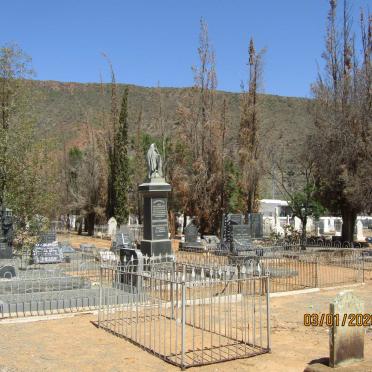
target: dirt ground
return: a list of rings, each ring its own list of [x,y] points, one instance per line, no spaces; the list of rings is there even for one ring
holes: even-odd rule
[[[58,241],[68,241],[71,245],[71,246],[75,248],[79,248],[80,244],[94,244],[98,249],[103,248],[107,249],[110,248],[111,242],[110,240],[99,238],[93,238],[88,236],[78,235],[74,232],[70,233],[58,234]]]
[[[14,323],[0,322],[0,370],[13,371],[140,371],[175,371],[179,370],[127,341],[95,327],[91,322],[96,320],[96,315],[89,314],[76,316],[55,320],[45,320],[24,323],[20,319]],[[329,356],[328,327],[304,327],[303,322],[304,313],[329,312],[329,303],[341,289],[331,290],[271,298],[272,353],[254,357],[197,368],[202,371],[303,371],[308,362]],[[349,288],[365,302],[365,312],[372,313],[372,282],[362,286]],[[372,328],[368,328],[365,337],[365,359],[372,361]]]

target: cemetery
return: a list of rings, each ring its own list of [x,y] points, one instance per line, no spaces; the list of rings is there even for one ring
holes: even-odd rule
[[[144,225],[139,236],[137,226],[118,226],[112,218],[107,225],[112,242],[110,250],[96,248],[94,244],[84,243],[73,249],[68,242],[59,242],[55,231],[40,233],[32,251],[13,254],[11,233],[12,227],[11,210],[2,209],[2,234],[3,254],[1,262],[4,277],[0,281],[0,319],[97,311],[96,323],[98,328],[130,341],[167,362],[182,369],[255,356],[271,352],[270,296],[277,293],[286,293],[347,285],[359,285],[372,278],[368,252],[360,248],[327,243],[319,239],[302,242],[290,240],[270,241],[264,237],[263,214],[223,214],[220,237],[200,235],[195,221],[191,219],[185,228],[178,248],[173,249],[167,233],[168,229],[167,199],[172,187],[161,176],[160,162],[149,159],[149,179],[138,187],[144,196]],[[332,339],[330,364],[336,365],[340,356],[334,351],[338,344]]]
[[[89,6],[81,4],[22,4],[17,0],[2,5],[5,16],[0,24],[0,329],[0,372],[45,371],[237,371],[372,372],[372,90],[372,18],[365,0],[294,2],[286,0],[264,4],[260,2],[173,2],[89,2]],[[35,55],[34,61],[14,40],[15,36]],[[191,54],[189,42],[196,37],[198,44]],[[38,79],[34,65],[43,67]],[[199,24],[199,33],[189,28]]]

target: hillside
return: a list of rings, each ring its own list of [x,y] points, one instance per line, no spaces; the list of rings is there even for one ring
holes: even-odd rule
[[[58,137],[63,136],[72,143],[78,143],[83,136],[84,123],[88,120],[96,126],[102,126],[100,119],[103,106],[109,114],[110,106],[110,84],[103,84],[103,92],[100,84],[64,83],[52,81],[34,81],[33,107],[41,128],[46,131]],[[308,99],[265,95],[260,96],[261,137],[263,141],[267,141],[273,145],[290,143],[304,136],[310,126],[309,103]],[[158,89],[135,86],[130,85],[129,100],[130,130],[133,126],[140,110],[143,109],[143,131],[154,131],[154,125],[159,109],[159,96]],[[161,88],[164,117],[170,126],[176,122],[176,113],[179,103],[184,101],[190,92],[190,88]],[[230,146],[233,152],[239,126],[239,93],[231,93],[219,91],[217,95],[217,104],[225,97],[229,110],[228,116],[230,128]],[[271,187],[267,184],[262,191],[267,196],[271,196]],[[119,83],[118,88],[119,98],[125,86]]]

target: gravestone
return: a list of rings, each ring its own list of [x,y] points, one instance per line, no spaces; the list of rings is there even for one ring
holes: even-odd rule
[[[2,206],[0,212],[0,279],[9,279],[17,275],[16,274],[13,259],[13,226],[12,211]]]
[[[356,225],[356,231],[357,229],[356,233],[357,235],[356,240],[359,241],[364,241],[363,226],[363,224],[361,220],[358,220],[357,224]]]
[[[13,234],[13,229],[12,212],[9,208],[2,207],[0,213],[0,259],[11,259],[13,256],[12,242]]]
[[[294,228],[296,231],[300,231],[302,228],[302,223],[300,219],[296,216],[294,218]]]
[[[201,242],[200,236],[198,231],[198,227],[195,224],[193,220],[191,220],[184,230],[184,235],[185,237],[184,242],[180,242],[180,249],[193,250],[203,250],[204,248],[203,244]]]
[[[124,248],[129,249],[133,249],[133,242],[127,230],[125,230],[121,228],[121,231],[116,234],[115,238],[112,243],[111,250],[115,252],[119,252],[120,249]]]
[[[57,236],[55,231],[50,231],[48,232],[40,233],[38,238],[39,244],[49,244],[53,243],[57,241]]]
[[[324,221],[324,233],[326,233],[326,234],[330,232],[330,219],[326,218],[322,221]]]
[[[330,305],[330,313],[339,318],[339,323],[338,325],[334,323],[330,333],[330,366],[335,367],[353,363],[363,360],[364,354],[364,327],[356,324],[357,320],[355,318],[353,324],[348,314],[363,314],[364,307],[363,302],[359,299],[351,292],[340,292]],[[344,323],[344,316],[346,317],[346,321]]]
[[[37,264],[59,263],[64,261],[64,257],[63,254],[62,249],[56,241],[52,243],[48,243],[36,244],[33,249],[33,263]]]
[[[197,226],[195,225],[193,221],[191,221],[185,228],[185,242],[190,243],[196,243],[198,239],[199,234]]]
[[[143,196],[144,212],[144,218],[143,239],[140,246],[143,254],[148,256],[159,255],[172,254],[171,242],[168,235],[168,208],[167,210],[168,195],[171,190],[171,186],[167,183],[163,177],[161,158],[155,144],[151,144],[147,154],[148,176],[148,182],[139,185],[139,190]]]
[[[335,236],[341,236],[342,226],[342,220],[338,218],[334,222],[335,232]]]
[[[221,238],[222,246],[226,246],[224,247],[231,250],[232,239],[233,241],[232,234],[232,226],[235,225],[240,225],[244,223],[244,216],[241,214],[232,214],[228,213],[230,214],[223,214],[221,228]]]
[[[252,245],[251,232],[250,226],[246,224],[241,224],[239,225],[232,225],[231,228],[232,247],[232,251],[237,254],[241,254],[246,252],[252,249]]]
[[[120,263],[120,282],[123,284],[128,286],[128,290],[132,291],[136,289],[138,293],[142,287],[142,276],[137,274],[142,274],[144,269],[144,257],[141,251],[142,250],[122,247],[119,249]]]
[[[318,221],[318,235],[324,235],[324,220],[322,219]]]
[[[247,221],[249,226],[250,226],[251,236],[253,238],[262,238],[263,236],[263,214],[261,213],[249,213],[247,217]]]
[[[116,262],[116,257],[115,253],[109,250],[100,250],[99,253],[100,258],[101,262],[109,262],[113,263]]]
[[[108,220],[107,225],[107,233],[112,239],[116,234],[117,226],[117,222],[115,218],[113,217],[112,217]]]

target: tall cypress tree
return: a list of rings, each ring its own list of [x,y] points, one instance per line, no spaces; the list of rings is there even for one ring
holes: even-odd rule
[[[115,214],[118,224],[122,224],[127,222],[129,214],[128,196],[129,186],[129,168],[128,145],[128,87],[126,87],[123,95],[119,120],[119,126],[117,129],[115,137],[116,150],[115,159],[116,164],[114,190],[115,188],[115,197],[116,203],[115,210]]]

